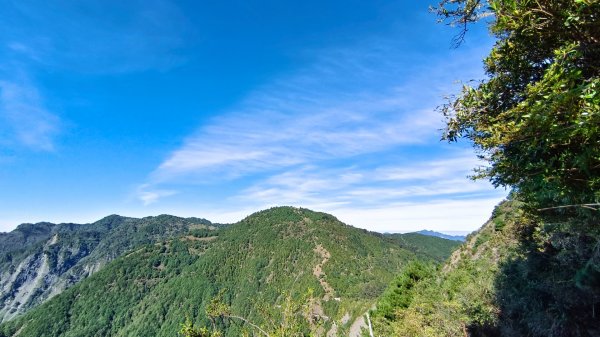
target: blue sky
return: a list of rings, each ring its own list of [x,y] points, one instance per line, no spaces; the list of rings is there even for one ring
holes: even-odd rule
[[[142,217],[164,213],[204,217],[213,221],[234,222],[257,210],[278,205],[295,205],[332,213],[347,224],[378,231],[401,232],[426,228],[441,231],[470,231],[480,226],[507,191],[493,189],[488,182],[472,182],[466,178],[472,168],[480,164],[467,143],[449,144],[440,141],[441,117],[434,110],[444,96],[459,91],[460,82],[483,78],[481,61],[493,44],[484,26],[472,28],[463,47],[451,49],[452,28],[436,23],[426,1],[310,1],[294,2],[272,1],[51,1],[0,0],[3,13],[0,22],[0,231],[7,231],[26,221],[91,222],[111,213]]]

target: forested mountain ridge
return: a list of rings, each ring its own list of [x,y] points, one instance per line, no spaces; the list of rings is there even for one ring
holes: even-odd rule
[[[416,233],[424,235],[433,236],[442,238],[450,240],[464,242],[467,236],[463,235],[451,235],[433,231],[429,230],[422,230],[420,231],[414,233]]]
[[[256,213],[237,223],[217,232],[218,236],[202,237],[186,236],[142,248],[119,258],[88,278],[35,309],[1,326],[0,335],[11,336],[16,330],[27,336],[80,336],[84,335],[123,336],[141,335],[172,336],[187,316],[200,325],[210,325],[204,311],[209,302],[219,294],[235,313],[260,324],[269,325],[280,313],[279,306],[287,294],[299,299],[312,289],[314,299],[309,310],[321,319],[321,332],[336,336],[348,336],[362,324],[362,314],[368,310],[394,276],[407,262],[416,258],[431,260],[429,256],[402,248],[393,239],[343,224],[331,215],[290,207],[279,207]],[[227,336],[237,336],[248,327],[223,322]]]
[[[16,229],[11,232],[7,233],[0,232],[0,252],[6,253],[4,252],[12,251],[32,245],[42,240],[46,240],[51,236],[52,230],[58,225],[47,222],[41,222],[35,224],[27,223],[19,225]]]
[[[397,241],[400,246],[415,252],[416,253],[431,257],[434,260],[438,262],[443,263],[454,250],[461,245],[461,242],[435,236],[421,234],[421,233],[416,232],[414,233],[392,234],[385,234],[394,240]]]
[[[105,264],[131,249],[147,244],[161,241],[187,233],[191,230],[205,231],[216,228],[209,220],[194,218],[186,219],[168,215],[163,215],[139,219],[112,215],[90,224],[54,224],[50,223],[22,224],[10,233],[0,233],[0,322],[16,316],[41,303],[97,271]]]

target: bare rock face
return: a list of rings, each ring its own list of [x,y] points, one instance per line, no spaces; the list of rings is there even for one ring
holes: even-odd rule
[[[61,242],[58,234],[54,234],[51,238],[40,244],[22,259],[16,266],[12,265],[0,274],[0,321],[9,320],[37,305],[58,294],[71,285],[90,275],[93,270],[90,265],[103,264],[107,262],[108,258],[88,262],[80,263],[90,252],[87,248],[73,242]]]
[[[211,223],[203,219],[187,219],[164,215],[137,219],[112,215],[94,223],[85,225],[40,223],[36,224],[23,224],[10,233],[0,233],[0,323],[11,319],[44,302],[99,270],[107,263],[135,247],[156,242],[186,233],[193,229],[214,229]]]
[[[24,259],[12,273],[8,272],[3,272],[0,276],[0,284],[2,291],[2,306],[0,313],[3,321],[10,319],[22,312],[31,305],[31,302],[43,296],[36,294],[41,291],[43,293],[45,288],[55,279],[50,273],[50,269],[48,261],[48,256],[44,254],[34,254]]]

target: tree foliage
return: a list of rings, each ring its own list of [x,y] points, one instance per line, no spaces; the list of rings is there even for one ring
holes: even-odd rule
[[[443,21],[460,29],[455,42],[462,42],[469,26],[484,17],[489,17],[490,31],[498,40],[484,63],[487,79],[464,86],[462,92],[440,108],[448,120],[444,138],[451,142],[467,138],[489,165],[476,170],[475,178],[488,178],[496,186],[506,186],[513,190],[508,201],[497,207],[491,220],[458,251],[441,271],[414,284],[402,297],[408,299],[389,308],[396,284],[386,292],[381,302],[385,304],[374,313],[376,334],[403,336],[600,336],[600,226],[600,95],[598,91],[600,84],[600,2],[596,0],[441,0],[434,10]]]
[[[404,234],[394,233],[385,235],[395,240],[402,247],[415,252],[419,253],[424,256],[428,256],[437,262],[443,263],[461,243],[460,241],[455,241],[437,237],[415,233],[402,233]]]
[[[183,218],[167,215],[163,215],[140,218],[132,218],[112,215],[90,224],[77,224],[69,223],[57,224],[47,223],[23,224],[10,233],[0,233],[0,283],[4,289],[0,293],[0,322],[11,319],[43,303],[50,298],[84,279],[107,263],[128,252],[144,246],[187,235],[201,237],[217,235],[217,224],[213,224],[207,220],[195,218]],[[38,281],[43,275],[43,282]]]
[[[450,22],[472,22],[483,12],[493,13],[494,19],[489,29],[498,40],[484,63],[488,79],[473,85],[465,85],[461,94],[453,98],[440,108],[447,118],[446,140],[455,141],[462,136],[471,140],[481,156],[489,162],[489,166],[479,170],[476,177],[487,177],[497,186],[509,186],[518,190],[523,198],[539,209],[561,206],[595,204],[600,200],[600,95],[598,91],[600,84],[600,2],[596,0],[540,0],[536,1],[492,0],[485,2],[466,0],[443,0],[437,8],[438,15]],[[588,212],[585,207],[559,208],[562,213]]]

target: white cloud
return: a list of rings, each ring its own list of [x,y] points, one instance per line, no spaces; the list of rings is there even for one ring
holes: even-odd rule
[[[53,151],[55,147],[55,138],[60,131],[60,120],[58,116],[52,113],[45,107],[41,95],[36,87],[28,79],[22,78],[18,80],[0,80],[0,117],[4,122],[4,129],[5,137],[15,138],[18,143],[36,150],[49,151]]]
[[[426,201],[415,203],[381,205],[380,207],[366,208],[349,207],[345,208],[332,208],[327,210],[338,217],[342,221],[358,227],[381,232],[407,232],[427,229],[444,232],[461,231],[473,231],[480,227],[490,216],[494,206],[498,204],[502,197],[492,197],[463,200],[446,200]]]
[[[502,191],[495,192],[487,181],[471,181],[466,178],[473,164],[478,162],[461,152],[453,158],[437,159],[409,164],[399,164],[398,168],[389,167],[362,167],[358,164],[351,167],[333,167],[307,166],[285,171],[258,181],[248,188],[240,192],[235,198],[243,204],[254,204],[258,209],[267,205],[295,205],[320,208],[326,204],[355,206],[359,208],[374,207],[401,202],[412,202],[417,198],[429,201],[451,197],[465,199],[475,199],[492,195],[496,198],[503,195]],[[403,172],[401,178],[399,180],[396,172]],[[395,172],[391,179],[386,173]],[[415,174],[404,174],[406,170]]]
[[[154,177],[160,181],[175,179],[181,176],[203,175],[217,171],[225,177],[231,178],[266,170],[348,157],[385,150],[402,145],[421,144],[428,138],[436,138],[441,118],[431,109],[422,109],[413,114],[401,103],[390,103],[393,93],[367,95],[352,98],[348,101],[308,103],[300,99],[286,103],[269,101],[259,102],[252,99],[237,111],[227,116],[218,118],[187,139],[182,147],[174,151],[159,167],[154,173]]]
[[[215,222],[233,223],[238,221],[260,209],[286,205],[306,208],[329,213],[337,217],[340,221],[356,227],[381,232],[411,232],[426,229],[449,233],[454,232],[471,232],[483,225],[489,218],[493,209],[504,197],[505,193],[499,191],[494,195],[485,194],[465,199],[460,198],[423,200],[412,202],[384,203],[379,205],[362,207],[345,203],[329,202],[325,200],[316,204],[308,204],[303,201],[291,203],[276,203],[264,204],[259,207],[254,206],[242,205],[235,207],[224,205],[213,207],[198,208],[192,214],[199,214]]]
[[[480,53],[469,49],[451,59],[435,59],[403,53],[401,47],[393,42],[374,39],[355,46],[320,52],[313,64],[258,88],[230,111],[206,123],[186,139],[181,147],[174,150],[150,176],[146,183],[153,188],[175,185],[186,186],[189,190],[225,186],[229,191],[217,201],[202,200],[204,214],[215,214],[215,221],[278,205],[292,205],[330,212],[350,224],[376,230],[397,231],[422,229],[471,230],[482,224],[491,209],[505,194],[501,191],[495,191],[485,182],[473,182],[467,179],[472,168],[481,164],[470,151],[455,150],[441,155],[439,140],[442,118],[433,109],[449,91],[457,73],[468,78],[478,78]],[[419,70],[408,70],[406,64],[423,64]]]
[[[145,206],[155,203],[160,199],[165,197],[172,196],[179,192],[174,190],[156,189],[152,189],[150,185],[143,185],[138,188],[137,197],[143,204]]]
[[[481,55],[478,50],[466,50],[452,59],[438,59],[428,56],[406,53],[398,41],[376,38],[346,47],[320,51],[312,64],[290,74],[286,74],[258,88],[228,112],[199,127],[198,131],[185,140],[183,146],[173,151],[154,172],[152,177],[155,182],[166,182],[207,176],[218,172],[218,179],[229,179],[297,165],[302,165],[384,151],[405,146],[438,141],[443,118],[433,109],[449,91],[457,73],[469,78],[482,76],[478,66]],[[421,68],[407,67],[407,64],[421,64]]]
[[[410,165],[405,165],[398,167],[385,167],[376,170],[375,174],[377,179],[394,181],[411,180],[428,180],[451,175],[454,176],[459,176],[462,174],[465,178],[470,169],[484,164],[469,152],[466,152],[451,158],[441,159],[436,159],[422,163],[414,163]]]

